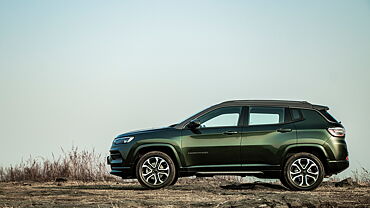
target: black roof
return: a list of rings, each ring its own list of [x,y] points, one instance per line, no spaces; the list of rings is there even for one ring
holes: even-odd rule
[[[330,109],[327,106],[317,105],[312,104],[306,101],[298,101],[278,100],[231,100],[233,101],[228,101],[220,103],[220,105],[238,105],[257,106],[277,106],[281,107],[300,108],[311,109],[322,110],[326,110]]]

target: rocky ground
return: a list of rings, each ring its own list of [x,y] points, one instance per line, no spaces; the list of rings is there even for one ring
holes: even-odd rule
[[[277,183],[264,183],[260,182],[248,183],[241,183],[236,181],[219,179],[211,179],[185,178],[180,180],[176,185],[160,190],[145,190],[135,181],[109,182],[101,182],[89,183],[65,181],[44,183],[19,183],[0,183],[0,207],[310,207],[370,207],[370,186],[343,183],[335,185],[335,183],[326,182],[316,190],[308,192],[295,192],[286,190],[284,187]]]

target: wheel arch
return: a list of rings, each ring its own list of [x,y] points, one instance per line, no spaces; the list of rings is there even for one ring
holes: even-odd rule
[[[168,144],[143,144],[136,148],[136,149],[133,154],[133,163],[135,166],[137,162],[141,156],[148,152],[155,151],[160,151],[165,153],[171,157],[177,168],[181,168],[182,167],[181,163],[180,158],[176,150],[172,145]]]
[[[310,153],[318,157],[321,161],[323,163],[325,172],[328,173],[328,160],[329,156],[324,147],[320,145],[316,144],[295,144],[297,145],[292,145],[285,149],[281,162],[281,166],[284,167],[285,162],[290,154],[305,152]]]

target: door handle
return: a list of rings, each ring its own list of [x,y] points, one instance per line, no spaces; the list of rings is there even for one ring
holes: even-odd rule
[[[226,131],[222,134],[229,135],[237,134],[240,132],[234,131]]]
[[[285,133],[293,131],[291,130],[293,129],[289,129],[279,128],[281,129],[277,129],[277,132]]]

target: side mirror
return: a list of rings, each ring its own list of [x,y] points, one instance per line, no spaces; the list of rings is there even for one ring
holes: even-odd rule
[[[201,124],[202,123],[198,120],[194,120],[190,121],[187,125],[187,127],[191,129],[195,129],[199,127]]]

